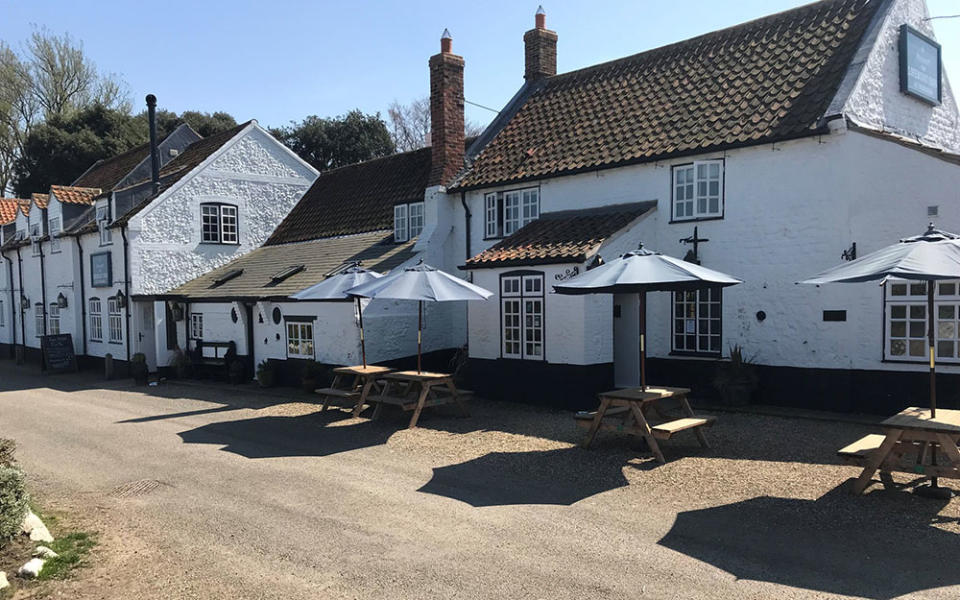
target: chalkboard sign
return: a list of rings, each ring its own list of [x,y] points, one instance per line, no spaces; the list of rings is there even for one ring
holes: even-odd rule
[[[104,252],[90,255],[90,265],[91,287],[108,287],[112,286],[112,273],[111,254],[108,252]]]
[[[899,50],[901,91],[930,104],[935,105],[941,103],[942,88],[941,65],[941,46],[933,40],[908,25],[902,25],[900,31]]]
[[[41,337],[41,349],[43,357],[43,367],[46,372],[72,372],[77,370],[77,363],[71,334],[58,334],[56,335],[47,335]]]

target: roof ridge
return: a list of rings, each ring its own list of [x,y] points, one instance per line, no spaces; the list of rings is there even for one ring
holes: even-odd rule
[[[404,152],[396,152],[389,155],[373,158],[365,161],[361,161],[322,171],[318,176],[318,178],[344,171],[348,169],[369,165],[376,162],[389,159],[431,150],[431,145],[413,150],[409,150]]]

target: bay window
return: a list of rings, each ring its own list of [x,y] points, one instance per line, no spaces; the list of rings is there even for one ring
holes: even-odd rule
[[[710,160],[697,162],[673,167],[673,220],[690,220],[721,217],[723,213],[723,160]]]
[[[205,203],[200,205],[201,213],[201,241],[205,243],[238,244],[238,218],[237,207],[229,204],[211,203]]]
[[[501,277],[501,351],[504,358],[544,360],[544,278],[542,273],[508,273]]]

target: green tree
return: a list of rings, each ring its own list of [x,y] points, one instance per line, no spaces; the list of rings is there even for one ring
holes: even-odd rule
[[[302,122],[291,122],[290,126],[271,129],[271,133],[319,171],[327,170],[392,154],[396,149],[385,123],[378,114],[368,115],[358,110],[354,110],[344,115],[331,118],[322,118],[314,115],[306,117]]]
[[[179,115],[175,112],[166,110],[158,110],[156,116],[157,122],[158,136],[161,140],[175,130],[179,125],[186,123],[199,134],[204,137],[238,126],[235,118],[226,112],[219,111],[212,113],[197,111],[185,111]],[[142,121],[143,127],[148,131],[147,113],[145,111],[136,116],[138,120]]]
[[[56,115],[33,127],[26,139],[22,150],[14,165],[14,191],[18,197],[27,197],[34,192],[46,192],[51,184],[66,184],[74,180],[98,160],[114,156],[144,142],[146,138],[143,126],[136,118],[124,112],[109,108],[100,103],[65,115]]]

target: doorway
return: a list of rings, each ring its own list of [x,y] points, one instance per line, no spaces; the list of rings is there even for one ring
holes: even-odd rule
[[[142,352],[145,356],[149,371],[153,372],[157,371],[156,336],[154,324],[154,307],[153,302],[135,302],[135,312],[137,320],[137,352]]]
[[[614,321],[614,378],[616,387],[638,387],[640,383],[639,362],[639,298],[637,294],[615,294],[613,298]]]

